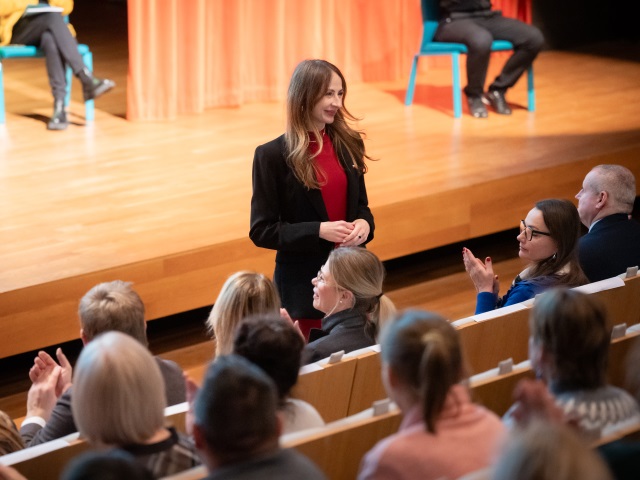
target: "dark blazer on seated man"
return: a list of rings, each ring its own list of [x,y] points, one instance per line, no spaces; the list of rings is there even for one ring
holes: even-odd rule
[[[27,447],[33,446],[71,434],[78,431],[73,418],[71,407],[71,401],[72,387],[66,390],[59,398],[49,418],[44,427],[39,423],[31,423],[23,424],[20,429],[20,434]],[[174,362],[155,357],[165,382],[165,393],[168,407],[186,401],[185,383],[182,369]]]
[[[618,275],[625,272],[627,268],[640,265],[640,223],[632,219],[629,219],[627,214],[614,214],[603,218],[593,225],[590,231],[580,239],[579,248],[580,263],[585,273],[591,282],[598,281]]]
[[[579,257],[582,268],[590,281],[595,282],[624,273],[627,268],[640,265],[640,223],[630,218],[636,196],[636,186],[634,174],[625,167],[618,165],[600,165],[593,168],[585,177],[581,191],[575,196],[578,200],[578,210],[582,222],[590,231],[579,240]]]
[[[39,352],[29,375],[33,383],[28,395],[27,406],[27,415],[20,429],[20,433],[27,447],[32,446],[65,436],[77,431],[71,409],[72,367],[59,348],[56,353],[60,366],[45,352]],[[144,305],[140,297],[131,287],[130,283],[117,280],[96,285],[85,294],[81,300],[78,311],[81,326],[80,337],[85,345],[101,334],[110,331],[119,331],[132,337],[147,347],[146,324],[144,317]],[[172,405],[186,401],[186,389],[182,369],[174,362],[155,357],[164,380],[167,405]],[[48,384],[46,378],[55,371],[60,372],[55,385]],[[47,401],[52,395],[55,403]],[[55,394],[51,391],[55,386]]]

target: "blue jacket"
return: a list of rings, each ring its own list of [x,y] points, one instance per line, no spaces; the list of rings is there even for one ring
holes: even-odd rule
[[[549,284],[542,284],[528,280],[521,280],[517,277],[514,283],[504,296],[500,298],[492,293],[488,292],[480,292],[477,296],[477,301],[475,314],[479,314],[502,307],[522,302],[532,298],[546,288]]]

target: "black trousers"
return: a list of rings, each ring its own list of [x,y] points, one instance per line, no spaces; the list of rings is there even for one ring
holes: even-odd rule
[[[15,24],[12,34],[11,43],[36,46],[44,51],[46,58],[46,65],[48,76],[54,99],[61,100],[65,97],[66,89],[65,66],[69,65],[75,75],[85,67],[81,56],[78,51],[78,45],[63,18],[59,13],[42,13],[35,15],[24,17]]]
[[[434,37],[435,41],[462,43],[466,45],[468,50],[467,59],[467,85],[464,90],[467,96],[480,96],[484,91],[492,41],[497,40],[508,40],[514,45],[514,53],[507,61],[502,71],[489,87],[489,90],[505,90],[512,87],[533,62],[543,45],[544,39],[540,29],[517,20],[497,14],[489,17],[478,17],[455,19],[448,18],[441,21]]]

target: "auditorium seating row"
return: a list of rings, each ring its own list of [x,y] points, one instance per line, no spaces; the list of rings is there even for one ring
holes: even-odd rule
[[[381,400],[363,411],[333,421],[324,427],[286,435],[282,437],[281,443],[285,447],[295,448],[310,458],[332,479],[355,479],[361,457],[381,439],[397,431],[401,418],[399,410],[387,400]],[[79,438],[78,433],[2,457],[1,462],[15,467],[28,478],[56,479],[68,461],[89,448],[88,444]],[[534,377],[528,360],[516,365],[492,369],[470,378],[470,388],[475,399],[500,415],[504,413],[512,403],[511,392],[520,379]],[[354,368],[361,359],[370,367],[377,361],[379,366],[379,352],[367,352],[324,367],[322,382],[327,382],[331,385],[330,396],[325,389],[323,398],[329,398],[344,405],[356,406],[343,400],[351,395],[342,382],[346,369]],[[635,342],[640,340],[640,325],[628,329],[625,335],[612,341],[610,369],[611,384],[620,385],[616,379],[624,379],[624,357]],[[166,408],[167,423],[184,432],[187,403]],[[206,473],[205,467],[199,467],[170,478],[183,480],[204,478]],[[369,377],[369,388],[376,390],[383,389],[379,374]],[[313,375],[306,374],[302,376],[310,379]],[[338,382],[331,383],[334,375]],[[619,438],[619,434],[610,440]],[[311,395],[304,395],[311,400]]]
[[[338,353],[329,358],[303,368],[293,396],[307,401],[316,407],[328,424],[325,428],[288,435],[282,438],[283,446],[296,448],[311,458],[332,478],[354,478],[362,455],[380,439],[396,431],[400,421],[400,414],[393,405],[389,408],[380,374],[380,351],[378,345],[347,354]],[[533,300],[516,306],[452,322],[459,330],[471,372],[484,372],[470,377],[470,388],[475,399],[500,415],[512,404],[511,393],[516,383],[522,378],[534,376],[527,359],[528,329],[528,316]],[[609,375],[610,383],[620,386],[624,383],[625,357],[634,342],[640,338],[640,275],[625,279],[612,279],[579,288],[600,297],[607,306],[612,325],[615,337],[612,341]],[[74,435],[2,457],[0,461],[5,464],[13,465],[28,478],[56,478],[68,460],[89,447]],[[167,420],[183,431],[186,403],[167,408]],[[204,478],[205,471],[201,467],[176,478]],[[370,406],[375,402],[379,402],[374,409]]]
[[[303,368],[292,396],[307,401],[316,407],[326,421],[330,422],[361,411],[371,406],[373,402],[385,398],[386,394],[380,378],[380,365],[379,344],[341,356],[337,352],[334,356]],[[453,322],[459,332],[470,374],[490,371],[506,361],[516,365],[528,359],[529,315],[534,299],[523,303]],[[626,279],[615,278],[577,288],[600,298],[606,304],[611,329],[616,325],[624,325],[622,333],[629,327],[640,323],[640,274]],[[616,348],[612,348],[611,367],[622,366],[622,354],[618,355]],[[622,383],[621,373],[612,373],[612,383],[618,385]],[[488,407],[500,414],[504,412],[501,406]],[[508,367],[503,364],[503,373],[508,372]],[[335,392],[347,392],[339,397]]]
[[[286,448],[294,448],[311,459],[330,479],[344,480],[356,478],[362,457],[380,440],[398,431],[401,420],[400,411],[387,400],[378,402],[372,407],[348,417],[334,421],[324,427],[285,435],[281,439],[282,446]],[[475,399],[500,415],[504,413],[512,403],[512,392],[517,382],[524,378],[532,378],[533,374],[528,360],[511,367],[502,367],[508,372],[502,373],[499,367],[470,378],[470,386]],[[640,325],[629,328],[625,336],[613,340],[611,348],[612,358],[623,358],[634,343],[640,340]],[[173,480],[201,480],[207,476],[206,468],[202,466],[167,478]],[[640,431],[640,423],[598,441],[597,445],[617,440],[627,435]],[[611,361],[609,372],[610,378],[624,378],[624,361],[616,362]],[[340,401],[340,390],[332,387],[330,398]],[[378,377],[372,378],[370,388],[376,389],[381,386],[375,382]],[[370,353],[362,358],[370,359],[380,354]],[[352,363],[352,359],[347,359],[346,363]],[[333,373],[339,370],[328,370]],[[343,377],[343,371],[338,376]]]

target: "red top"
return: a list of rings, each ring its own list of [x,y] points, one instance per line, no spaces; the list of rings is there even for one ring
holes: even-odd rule
[[[347,179],[346,174],[337,156],[330,138],[323,130],[323,148],[319,155],[314,159],[318,168],[322,173],[318,174],[318,179],[321,184],[321,192],[328,216],[330,221],[346,220],[347,192]],[[309,148],[312,154],[317,150],[317,144],[312,140]]]

